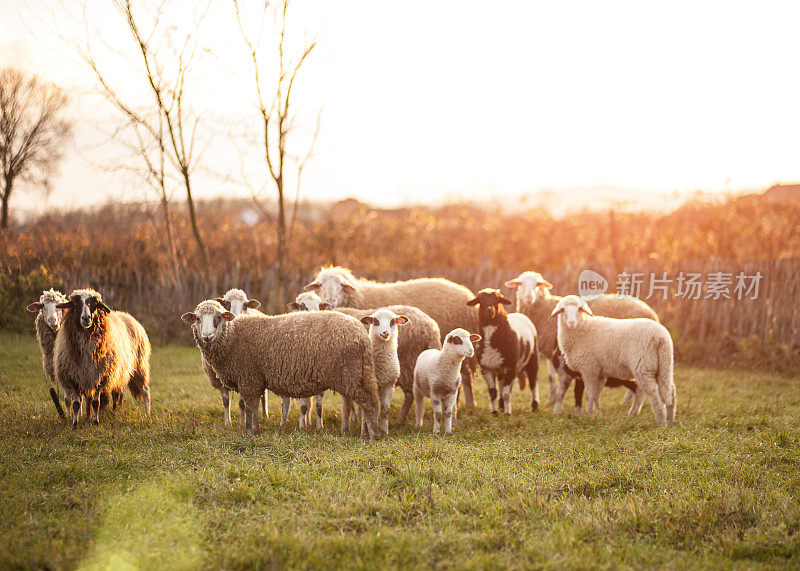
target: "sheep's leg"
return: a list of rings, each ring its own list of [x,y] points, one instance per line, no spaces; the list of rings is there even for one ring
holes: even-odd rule
[[[401,409],[398,421],[400,425],[404,424],[410,411],[412,404],[414,401],[413,391],[404,391],[404,400]]]
[[[392,397],[393,397],[395,388],[393,385],[380,390],[380,423],[381,433],[384,435],[388,434],[389,418],[389,414]]]
[[[538,375],[539,365],[538,356],[532,355],[525,370],[527,375],[531,392],[531,410],[535,412],[539,407],[539,394]]]
[[[264,415],[265,419],[268,419],[268,392],[265,390],[263,395],[261,397],[261,408]]]
[[[291,398],[287,397],[283,397],[282,399],[281,418],[280,427],[283,428],[287,421],[289,412],[291,405]]]
[[[219,389],[221,397],[224,411],[224,422],[225,426],[231,426],[230,407],[230,400],[229,393],[228,389],[223,387]]]
[[[79,395],[72,399],[72,421],[73,429],[77,429],[79,419],[81,411],[81,396]]]
[[[561,412],[566,394],[572,382],[572,376],[563,370],[558,370],[559,381],[557,386],[556,395],[553,411],[554,414],[558,414]]]
[[[305,429],[310,427],[310,398],[305,397],[300,399],[299,397],[298,402],[300,414],[298,425],[300,429]]]
[[[90,411],[91,403],[91,399],[87,396],[85,400],[83,402],[83,414],[87,419],[91,417],[91,409]]]
[[[91,401],[90,402],[91,410],[91,422],[94,426],[99,425],[100,396],[99,394],[94,394],[90,400],[87,396],[87,402]]]
[[[246,411],[246,425],[249,432],[254,436],[258,435],[260,433],[259,418],[259,407],[260,395],[258,395],[253,398],[248,398],[245,403]]]
[[[247,420],[247,416],[248,412],[243,398],[240,394],[238,404],[240,413],[239,418],[239,424],[246,429],[248,428]]]
[[[670,384],[669,391],[669,396],[671,397],[671,401],[666,406],[666,421],[670,424],[674,423],[677,404],[676,389],[674,382]]]
[[[596,395],[599,397],[598,393],[600,388],[601,382],[599,375],[592,373],[582,375],[586,391],[586,405],[585,410],[587,414],[591,414],[594,408]]]
[[[432,394],[431,399],[433,410],[434,419],[433,426],[433,434],[440,434],[440,429],[444,414],[443,413],[443,406],[441,398],[439,396]]]
[[[622,405],[626,406],[630,406],[635,402],[636,398],[636,393],[630,389],[626,389],[622,402]]]
[[[371,397],[367,394],[365,399],[359,403],[359,412],[362,423],[362,432],[361,437],[375,440],[380,437],[380,429],[378,424],[379,402],[373,401]]]
[[[49,393],[51,398],[56,408],[58,414],[60,418],[64,419],[66,416],[63,409],[57,392],[54,387],[49,387]]]
[[[583,380],[579,376],[575,380],[574,394],[575,408],[576,412],[580,412],[582,410],[584,390],[585,390],[585,384]]]
[[[628,412],[628,415],[632,417],[638,415],[645,400],[646,396],[644,389],[637,383],[637,388],[635,392],[631,391],[634,395],[634,399]]]
[[[150,416],[151,410],[151,399],[149,385],[144,385],[141,390],[142,399],[145,407],[146,415]]]
[[[650,400],[651,407],[656,421],[662,424],[666,422],[666,407],[659,393],[657,384],[653,375],[644,375],[636,374],[637,383],[643,390]]]
[[[350,418],[352,410],[353,402],[349,398],[342,396],[342,416],[340,432],[342,436],[348,436],[350,431]]]
[[[474,367],[469,364],[470,359],[465,359],[462,363],[461,368],[462,384],[464,388],[464,394],[467,410],[472,411],[475,409],[476,403],[473,391],[472,382],[474,378]]]
[[[324,428],[323,417],[323,403],[324,391],[314,396],[315,401],[316,421],[316,429],[319,431]]]
[[[515,375],[513,371],[504,376],[502,383],[500,403],[499,403],[506,415],[511,415],[511,394]]]
[[[456,393],[455,393],[444,396],[443,401],[444,427],[446,433],[452,433],[454,428],[455,422],[456,397]]]
[[[486,370],[488,371],[482,371],[482,373],[486,382],[489,395],[491,403],[491,413],[495,415],[498,414],[498,392],[495,386],[495,377],[493,372]]]
[[[548,371],[548,378],[550,390],[547,405],[550,406],[555,404],[557,397],[558,383],[557,385],[558,376],[558,372],[552,363],[550,359],[546,359]]]
[[[424,409],[425,409],[424,400],[424,396],[415,383],[414,388],[415,412],[415,426],[420,427],[420,429],[423,425]]]

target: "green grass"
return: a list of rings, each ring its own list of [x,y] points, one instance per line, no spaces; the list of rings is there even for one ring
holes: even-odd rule
[[[298,432],[294,409],[291,429],[279,430],[279,399],[271,398],[269,419],[260,437],[248,438],[238,426],[223,427],[220,400],[200,372],[198,349],[174,346],[155,348],[152,363],[153,411],[149,419],[129,396],[118,414],[105,413],[98,428],[83,421],[76,432],[58,419],[47,395],[38,349],[33,337],[0,334],[0,392],[4,404],[0,418],[0,567],[192,568],[479,567],[796,567],[800,562],[800,395],[796,380],[769,373],[677,367],[679,407],[676,427],[657,427],[647,404],[637,419],[626,418],[618,389],[603,391],[603,417],[590,420],[570,413],[554,418],[548,408],[532,415],[527,409],[528,394],[515,391],[514,416],[495,418],[488,413],[485,386],[478,384],[479,411],[473,415],[461,414],[455,435],[432,437],[430,407],[424,429],[390,427],[390,436],[374,444],[338,436],[339,399],[328,399],[324,434]],[[402,397],[398,390],[391,419],[395,419]]]

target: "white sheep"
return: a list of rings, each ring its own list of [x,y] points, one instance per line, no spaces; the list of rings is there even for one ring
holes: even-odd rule
[[[382,434],[388,434],[388,418],[390,405],[394,392],[395,385],[400,375],[400,363],[398,357],[398,348],[399,326],[410,322],[406,316],[396,314],[393,310],[383,308],[361,318],[361,322],[368,326],[371,345],[374,370],[377,381],[380,407],[379,418],[379,424]],[[349,413],[352,409],[351,403],[345,399],[343,423],[349,422]],[[362,414],[362,431],[365,431],[364,420]]]
[[[586,301],[577,296],[571,295],[561,299],[550,315],[557,318],[557,341],[568,367],[581,375],[586,386],[587,396],[587,412],[600,411],[599,396],[607,377],[628,378],[635,377],[642,394],[637,391],[637,402],[631,409],[630,414],[637,412],[644,394],[649,397],[654,415],[658,422],[672,423],[675,417],[676,401],[676,391],[673,376],[673,344],[668,330],[658,322],[644,318],[622,319],[595,316]],[[554,412],[559,412],[568,383],[559,383]]]
[[[550,390],[548,404],[554,404],[555,400],[557,380],[559,376],[572,378],[563,370],[559,373],[553,362],[557,348],[557,328],[555,320],[550,320],[550,315],[555,307],[562,298],[551,293],[552,285],[539,272],[525,271],[515,278],[504,283],[508,287],[516,291],[516,311],[523,313],[529,317],[537,329],[539,346],[539,350],[547,361]],[[619,318],[647,318],[658,321],[658,314],[644,302],[631,296],[609,295],[602,295],[586,301],[595,315]],[[575,389],[576,408],[580,408],[583,384],[578,378]],[[626,395],[626,402],[634,394],[629,391]],[[618,385],[625,385],[624,382],[613,381]]]
[[[382,283],[355,277],[350,270],[340,267],[326,267],[321,269],[313,281],[305,286],[305,291],[313,291],[334,308],[349,307],[361,309],[386,307],[394,305],[406,305],[418,308],[432,318],[440,327],[440,334],[459,327],[470,331],[477,331],[477,312],[464,304],[474,297],[470,289],[443,278],[422,278],[390,283]],[[472,409],[475,403],[472,387],[472,378],[477,365],[471,358],[462,364],[462,377],[467,408]]]
[[[35,324],[37,339],[41,348],[43,368],[50,383],[49,393],[59,415],[62,419],[66,419],[66,415],[61,405],[57,391],[58,385],[56,381],[53,362],[53,357],[56,335],[63,321],[64,310],[57,309],[56,305],[68,301],[64,294],[51,288],[52,289],[43,292],[38,301],[27,305],[27,311],[37,313]],[[66,402],[68,409],[70,408],[70,403]]]
[[[434,413],[433,434],[439,434],[443,419],[446,433],[451,433],[455,427],[457,419],[457,396],[462,381],[460,371],[463,360],[474,356],[474,349],[472,344],[481,340],[480,336],[459,328],[447,334],[442,349],[429,349],[420,353],[415,366],[413,391],[415,400],[416,425],[422,428],[423,422],[425,397],[431,398]]]

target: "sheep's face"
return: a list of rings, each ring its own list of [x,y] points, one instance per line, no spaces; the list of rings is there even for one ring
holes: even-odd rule
[[[104,303],[99,293],[89,290],[76,290],[70,297],[69,301],[55,305],[57,309],[70,309],[70,315],[74,315],[81,328],[88,329],[92,327],[99,313],[107,313],[111,311]]]
[[[516,290],[517,303],[533,304],[541,300],[547,296],[548,290],[552,288],[552,284],[544,279],[541,274],[531,271],[527,271],[520,274],[517,278],[505,282],[505,286]]]
[[[257,309],[262,305],[257,299],[249,299],[245,293],[245,292],[239,289],[230,289],[223,297],[214,299],[218,302],[226,309],[238,317],[244,313],[249,309]]]
[[[489,288],[485,288],[479,292],[475,298],[467,302],[468,306],[479,305],[479,316],[483,322],[489,322],[495,319],[497,315],[505,313],[505,309],[501,305],[510,305],[512,302],[504,297],[499,290]]]
[[[578,296],[570,295],[561,299],[551,314],[551,317],[555,317],[559,318],[565,327],[569,329],[574,329],[580,326],[585,315],[591,316],[593,314],[587,303]]]
[[[398,326],[409,322],[408,318],[404,316],[396,314],[390,310],[386,309],[381,309],[370,315],[362,318],[361,322],[369,326],[369,333],[371,338],[376,338],[386,342],[392,341],[397,339],[398,331]]]
[[[460,356],[466,358],[470,358],[474,356],[474,348],[473,344],[481,340],[481,336],[476,334],[471,334],[467,331],[459,328],[452,331],[445,337],[444,349],[450,351],[454,351]]]
[[[189,312],[182,315],[181,318],[184,322],[192,325],[193,331],[196,339],[203,345],[207,345],[213,342],[217,337],[223,324],[233,320],[236,316],[217,303],[215,307],[203,301],[194,312]]]
[[[37,312],[41,311],[46,324],[56,333],[61,325],[63,317],[63,310],[57,308],[58,304],[66,302],[66,298],[58,292],[51,290],[42,294],[39,301],[29,304],[26,309],[31,312]]]
[[[324,302],[315,292],[305,292],[298,295],[295,301],[288,304],[288,308],[292,311],[322,311],[332,309],[331,304]]]
[[[346,278],[337,272],[330,270],[324,270],[320,272],[315,280],[304,287],[305,291],[312,291],[318,295],[325,302],[331,305],[332,308],[336,308],[344,300],[346,293],[355,291],[355,286]]]

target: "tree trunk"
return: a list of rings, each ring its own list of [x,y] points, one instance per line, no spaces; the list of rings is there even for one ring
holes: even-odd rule
[[[286,302],[284,293],[285,282],[285,278],[284,274],[285,270],[286,242],[286,229],[285,208],[283,186],[283,179],[280,174],[276,179],[276,183],[278,194],[278,211],[277,234],[277,297],[278,307],[283,308]]]
[[[211,270],[208,267],[209,261],[206,248],[200,233],[197,221],[195,207],[191,191],[190,177],[188,171],[184,169],[183,174],[185,185],[192,229],[195,240],[205,266],[206,271]]]
[[[12,183],[7,177],[4,191],[2,197],[2,218],[0,222],[0,230],[4,231],[8,228],[9,210],[9,201],[12,189]]]
[[[168,246],[172,263],[172,268],[173,280],[177,280],[179,273],[179,264],[171,220],[169,201],[163,193],[162,195],[161,202],[167,236]]]

